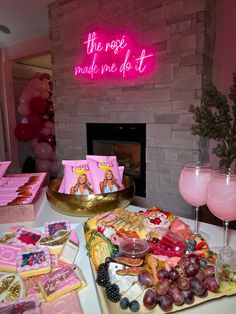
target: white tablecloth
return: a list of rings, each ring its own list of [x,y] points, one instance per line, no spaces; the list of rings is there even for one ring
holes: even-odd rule
[[[236,312],[236,296],[232,296],[230,297],[223,297],[223,298],[207,302],[192,308],[182,311],[183,314],[214,314],[232,314]],[[66,219],[73,223],[84,223],[87,219],[87,217],[79,217],[67,216],[60,213],[51,208],[46,198],[44,190],[38,201],[40,205],[40,209],[37,216],[36,220],[34,222],[30,222],[20,223],[21,224],[27,225],[35,227],[43,226],[45,222],[61,219]],[[209,244],[212,247],[221,246],[223,242],[223,228],[213,225],[200,222],[199,229],[206,233],[210,235]],[[229,244],[236,250],[236,230],[229,230]],[[0,224],[0,231],[6,230],[10,226],[14,225],[18,222],[13,223],[15,224]],[[132,211],[137,211],[142,210],[142,208],[130,205],[128,209]],[[182,219],[192,227],[194,227],[194,221],[184,218]],[[90,314],[89,312],[84,314]]]

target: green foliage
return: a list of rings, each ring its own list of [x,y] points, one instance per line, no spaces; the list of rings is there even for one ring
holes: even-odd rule
[[[213,150],[213,151],[220,159],[220,167],[229,168],[236,158],[236,71],[233,74],[233,84],[230,90],[229,99],[232,100],[232,104],[229,104],[227,97],[221,94],[213,84],[208,81],[205,85],[201,106],[194,107],[192,111],[194,115],[194,124],[192,127],[192,134],[216,140],[219,142]]]

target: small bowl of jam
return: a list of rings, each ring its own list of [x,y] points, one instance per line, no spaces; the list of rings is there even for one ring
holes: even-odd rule
[[[124,240],[120,245],[120,253],[128,257],[135,258],[142,257],[146,255],[149,250],[149,245],[147,241],[143,239],[135,238],[131,238]]]

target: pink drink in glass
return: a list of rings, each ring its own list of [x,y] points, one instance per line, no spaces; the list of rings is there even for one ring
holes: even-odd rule
[[[194,206],[198,207],[206,204],[207,198],[207,192],[208,186],[211,176],[212,171],[210,168],[192,167],[185,166],[182,171],[180,176],[179,185],[179,190],[181,195],[185,201]]]
[[[231,221],[236,220],[236,175],[231,175],[215,173],[213,176],[209,186],[208,194],[207,205],[210,211],[217,217],[222,220]]]

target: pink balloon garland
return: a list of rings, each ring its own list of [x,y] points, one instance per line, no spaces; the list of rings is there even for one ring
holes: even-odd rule
[[[22,116],[19,124],[15,129],[14,133],[17,140],[25,142],[30,140],[34,151],[37,171],[42,172],[49,172],[52,177],[57,175],[56,149],[56,145],[54,121],[54,111],[52,99],[52,88],[51,75],[44,73],[31,79],[29,83],[24,88],[21,95],[18,100],[17,112]]]

